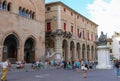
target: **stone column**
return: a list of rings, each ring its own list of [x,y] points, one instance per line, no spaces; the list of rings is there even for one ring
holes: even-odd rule
[[[36,50],[34,52],[36,62],[38,59],[39,61],[39,56],[37,51],[35,47],[34,49]]]
[[[97,60],[97,50],[95,46],[94,45],[93,52],[93,60]]]
[[[82,47],[81,49],[82,45],[80,48],[80,59],[79,57],[80,61],[82,58]]]
[[[61,54],[62,56],[62,42],[61,38],[62,40],[61,36],[56,36],[55,43],[55,52]]]
[[[92,60],[92,56],[91,49],[90,47],[89,53],[90,55],[89,60]]]
[[[70,49],[70,42],[68,40],[68,47],[67,48],[68,51],[67,54],[68,52],[67,56],[68,54],[67,59],[68,57],[67,61],[70,61],[71,60]]]
[[[84,54],[84,59],[87,59],[87,47],[85,46],[84,53],[85,55]]]
[[[95,53],[95,48],[91,48],[90,53],[91,51],[91,59],[95,61],[95,57],[96,51]]]
[[[85,52],[83,48],[83,46],[81,50],[81,55],[82,57],[80,58],[84,59],[85,57]]]
[[[94,51],[94,59],[97,60],[97,49],[94,49],[93,53]]]
[[[0,46],[0,61],[2,61],[3,53],[3,46]]]
[[[61,29],[61,6],[58,6],[58,29]]]
[[[76,44],[74,44],[74,49],[73,53],[74,51],[73,56],[74,61],[77,57],[76,58],[77,54],[76,56],[76,51],[77,47],[76,49]]]
[[[17,47],[17,61],[21,61],[22,57],[21,51],[20,47]]]
[[[92,55],[92,59],[95,60],[96,60],[96,54],[95,56],[96,53],[94,47],[93,50],[91,50],[93,54]]]
[[[24,47],[22,45],[20,48],[19,46],[18,53],[18,61],[24,60]]]
[[[81,49],[79,47],[78,52],[78,59],[81,59]]]

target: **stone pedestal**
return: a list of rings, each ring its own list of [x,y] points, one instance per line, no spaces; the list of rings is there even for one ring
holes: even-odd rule
[[[95,67],[98,69],[112,69],[112,66],[110,60],[109,48],[106,46],[99,46],[97,47],[98,61],[98,65]]]

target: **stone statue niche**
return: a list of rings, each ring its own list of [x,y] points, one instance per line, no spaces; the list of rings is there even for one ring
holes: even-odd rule
[[[101,34],[98,40],[98,46],[108,45],[107,44],[107,33],[105,36],[103,32],[101,32]]]

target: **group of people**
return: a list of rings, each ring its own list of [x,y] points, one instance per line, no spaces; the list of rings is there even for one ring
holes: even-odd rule
[[[87,75],[87,70],[93,70],[94,61],[90,60],[85,59],[87,60],[85,60],[81,59],[83,60],[78,60],[70,62],[68,62],[64,61],[63,63],[64,67],[63,65],[64,69],[74,69],[78,72],[80,72],[81,69],[82,71],[84,79],[85,78],[87,77],[86,73]]]
[[[25,66],[25,61],[21,60],[23,61],[17,63],[16,68],[19,69],[23,69]]]
[[[69,70],[73,69],[77,71],[78,72],[80,72],[80,69],[82,71],[84,79],[85,77],[86,79],[87,74],[86,76],[87,70],[89,70],[93,71],[93,65],[95,64],[94,61],[85,59],[84,61],[82,58],[82,60],[68,61],[62,60],[58,62],[57,63],[54,59],[53,61],[53,65],[58,68],[58,67],[61,68],[63,67],[65,69],[71,69]]]
[[[43,64],[44,65],[42,61],[40,60],[36,61],[33,61],[31,67],[32,65],[32,68],[36,70],[36,69],[40,68],[39,69],[43,68]]]
[[[85,78],[87,77],[87,70],[93,70],[93,67],[95,63],[94,61],[85,59],[86,60],[81,59],[83,60],[77,60],[70,62],[71,61],[68,62],[63,60],[58,63],[57,64],[55,60],[54,59],[53,63],[52,63],[47,60],[46,60],[44,64],[41,60],[35,61],[37,62],[33,61],[32,66],[33,69],[36,69],[42,67],[47,68],[48,64],[50,64],[48,65],[52,64],[56,67],[57,66],[63,67],[65,69],[74,69],[78,72],[82,71],[84,79]],[[11,66],[11,63],[9,59],[6,60],[6,61],[2,63],[2,69],[3,73],[2,74],[1,81],[7,81],[7,79],[6,79],[8,71]],[[115,71],[115,75],[119,77],[120,77],[120,60],[115,60],[114,63]],[[22,62],[17,64],[17,68],[24,68],[25,61],[24,63],[24,61],[20,61]]]

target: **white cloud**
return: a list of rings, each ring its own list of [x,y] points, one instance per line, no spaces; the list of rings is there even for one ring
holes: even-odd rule
[[[104,33],[108,33],[108,36],[114,35],[113,34],[116,30],[116,32],[120,32],[120,0],[93,0],[95,1],[91,4],[88,4],[88,12],[90,13],[92,20],[98,24],[99,25],[98,28],[98,33],[99,35],[101,31],[106,32]]]

